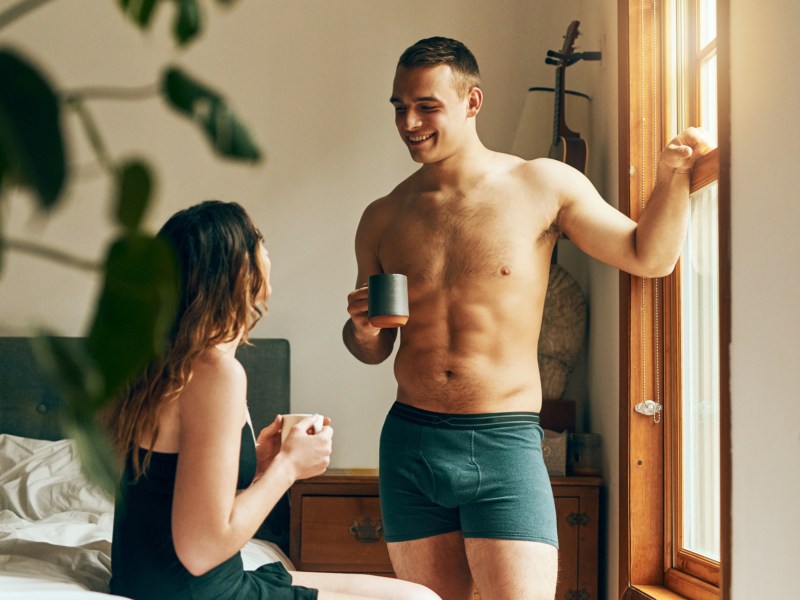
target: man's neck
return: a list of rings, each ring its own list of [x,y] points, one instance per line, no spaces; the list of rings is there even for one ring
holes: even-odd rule
[[[492,153],[476,138],[474,142],[461,148],[456,154],[437,162],[423,164],[419,171],[419,175],[424,183],[424,187],[439,188],[457,188],[463,186],[466,180],[471,179],[485,168],[487,159]]]

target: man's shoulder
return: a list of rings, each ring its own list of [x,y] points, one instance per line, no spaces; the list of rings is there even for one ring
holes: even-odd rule
[[[529,189],[535,189],[543,193],[558,193],[581,177],[580,172],[566,164],[550,158],[543,157],[527,160],[521,159],[509,168],[509,179],[516,180],[517,184]]]
[[[561,168],[564,164],[550,158],[544,157],[529,159],[521,159],[513,165],[513,170],[515,174],[528,177],[537,177],[548,176]]]
[[[365,214],[375,213],[378,214],[395,210],[399,207],[403,200],[413,195],[418,190],[419,185],[416,181],[416,172],[398,184],[387,194],[370,202],[365,210]]]

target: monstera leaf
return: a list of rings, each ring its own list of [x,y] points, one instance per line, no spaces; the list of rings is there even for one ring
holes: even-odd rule
[[[180,45],[186,45],[196,37],[200,33],[202,28],[200,9],[197,0],[177,0],[177,15],[173,24],[173,36]]]
[[[177,68],[171,67],[165,71],[162,82],[162,89],[169,105],[180,113],[189,117],[202,127],[215,151],[222,156],[237,160],[258,161],[261,157],[261,152],[245,127],[228,106],[223,97],[211,89]]]
[[[140,160],[132,160],[124,163],[117,169],[116,180],[116,218],[119,224],[132,233],[139,228],[151,198],[153,183],[153,178],[149,168],[146,163]]]
[[[178,283],[177,268],[173,250],[164,239],[142,233],[125,233],[111,245],[105,264],[105,279],[88,339],[88,353],[103,374],[105,399],[113,397],[155,357],[161,352],[172,325],[178,302]]]
[[[169,0],[177,6],[172,29],[174,38],[179,45],[186,45],[197,37],[202,29],[202,16],[198,0]],[[125,14],[142,29],[149,28],[157,8],[164,0],[118,0],[118,3]],[[219,4],[228,4],[226,1]]]
[[[119,0],[118,2],[124,13],[141,28],[147,28],[150,24],[156,7],[162,0]]]
[[[49,209],[56,205],[64,186],[66,176],[65,151],[61,126],[61,114],[58,98],[52,87],[38,68],[14,51],[0,48],[0,137],[0,184],[11,181],[31,190],[37,199],[40,208]]]

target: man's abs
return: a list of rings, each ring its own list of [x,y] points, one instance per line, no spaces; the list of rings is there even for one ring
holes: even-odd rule
[[[395,363],[395,374],[398,384],[397,401],[415,407],[440,412],[465,414],[516,411],[540,412],[541,404],[541,386],[535,352],[532,357],[527,371],[522,370],[521,363],[514,365],[494,365],[483,357],[472,357],[466,360],[450,360],[425,364],[411,356],[408,361],[400,350]]]
[[[537,347],[541,318],[538,294],[521,294],[515,286],[493,285],[494,296],[486,289],[456,294],[441,291],[427,300],[424,293],[412,304],[410,321],[400,332],[400,345],[395,362],[395,374],[398,384],[398,401],[423,409],[443,412],[476,413],[515,411],[539,411],[541,404],[541,387],[538,365]]]

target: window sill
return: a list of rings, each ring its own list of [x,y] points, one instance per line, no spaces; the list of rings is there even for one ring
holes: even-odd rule
[[[685,597],[675,593],[668,589],[661,586],[643,585],[629,587],[623,594],[621,600],[686,600]]]
[[[694,587],[690,590],[687,590],[687,595],[683,595],[665,587],[656,585],[631,585],[622,595],[621,600],[685,600],[689,599],[704,600],[718,600],[720,597],[718,590],[711,588],[706,588]]]

